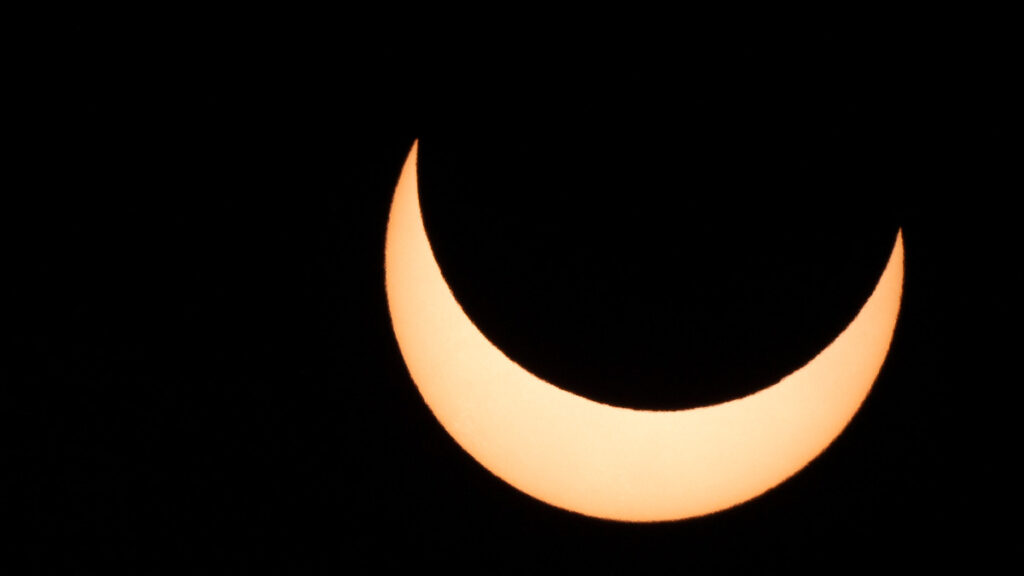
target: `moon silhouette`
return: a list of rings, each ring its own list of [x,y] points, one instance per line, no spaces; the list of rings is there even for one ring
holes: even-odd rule
[[[877,285],[853,321],[811,361],[773,385],[742,398],[710,406],[674,411],[644,411],[602,404],[561,389],[537,377],[508,358],[484,336],[463,311],[446,282],[431,249],[420,211],[416,168],[418,143],[414,143],[401,173],[389,214],[385,254],[386,290],[394,332],[405,363],[426,404],[453,439],[485,468],[517,489],[551,505],[593,517],[632,522],[670,521],[709,514],[753,499],[781,483],[812,461],[843,431],[868,394],[887,355],[899,312],[903,277],[903,247],[901,230]]]

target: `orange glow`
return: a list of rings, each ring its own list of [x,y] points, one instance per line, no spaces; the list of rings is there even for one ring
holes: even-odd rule
[[[875,290],[850,325],[811,361],[774,385],[746,397],[713,406],[677,411],[642,411],[601,404],[550,385],[510,360],[477,329],[453,296],[432,253],[420,212],[416,166],[418,144],[414,144],[402,171],[391,208],[386,239],[386,289],[395,335],[410,373],[429,408],[452,437],[477,461],[512,486],[549,504],[586,515],[623,521],[667,521],[703,515],[741,504],[781,483],[821,453],[842,431],[865,399],[886,357],[900,307],[903,275],[903,248],[901,231]]]

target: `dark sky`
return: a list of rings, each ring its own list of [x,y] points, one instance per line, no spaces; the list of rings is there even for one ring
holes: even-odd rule
[[[431,56],[389,78],[299,59],[173,67],[174,57],[100,64],[68,55],[43,106],[51,114],[27,147],[44,153],[15,264],[28,270],[15,285],[17,358],[5,404],[27,423],[13,440],[12,500],[27,506],[14,515],[39,564],[165,566],[171,561],[243,569],[280,561],[336,571],[488,562],[517,571],[806,568],[881,560],[912,568],[976,561],[988,545],[995,475],[984,408],[999,400],[999,368],[977,368],[979,359],[998,356],[1020,275],[998,198],[1010,153],[997,76],[963,62],[952,72],[934,62],[913,69],[900,60],[876,69],[850,58],[787,68],[752,51],[718,59],[739,67],[716,67],[690,57],[659,64],[595,59],[571,66],[442,70]],[[795,477],[758,499],[710,517],[668,524],[630,525],[589,519],[544,505],[499,481],[462,451],[431,416],[405,369],[390,327],[383,285],[383,249],[388,205],[401,166],[415,138],[420,138],[421,195],[428,235],[455,295],[485,334],[522,365],[567,389],[611,404],[650,409],[677,409],[716,403],[755,392],[808,361],[852,319],[876,282],[900,228],[906,242],[905,300],[888,359],[865,404],[836,443]]]

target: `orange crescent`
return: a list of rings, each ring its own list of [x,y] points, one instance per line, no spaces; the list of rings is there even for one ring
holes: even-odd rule
[[[750,500],[788,479],[823,451],[845,428],[868,394],[887,355],[899,312],[903,277],[903,247],[901,230],[875,289],[852,322],[810,362],[773,385],[745,397],[716,405],[677,411],[643,411],[601,404],[551,385],[509,359],[481,333],[460,307],[434,258],[421,216],[416,169],[417,147],[414,143],[397,184],[388,222],[385,255],[387,297],[395,335],[409,371],[427,405],[454,440],[484,467],[517,489],[554,506],[590,516],[623,521],[668,521],[713,513]]]

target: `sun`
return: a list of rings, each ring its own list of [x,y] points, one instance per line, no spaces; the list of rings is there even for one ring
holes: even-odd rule
[[[771,386],[746,397],[716,405],[677,411],[645,411],[605,405],[560,389],[525,370],[487,340],[463,311],[445,280],[429,244],[420,211],[416,167],[418,146],[414,144],[402,171],[391,208],[385,249],[386,289],[394,332],[409,372],[429,408],[455,441],[488,470],[523,492],[552,505],[586,515],[622,521],[667,521],[709,514],[748,501],[786,480],[817,456],[841,433],[867,396],[886,357],[899,313],[904,275],[902,232],[898,234],[887,264],[871,296],[844,331],[807,364]]]

